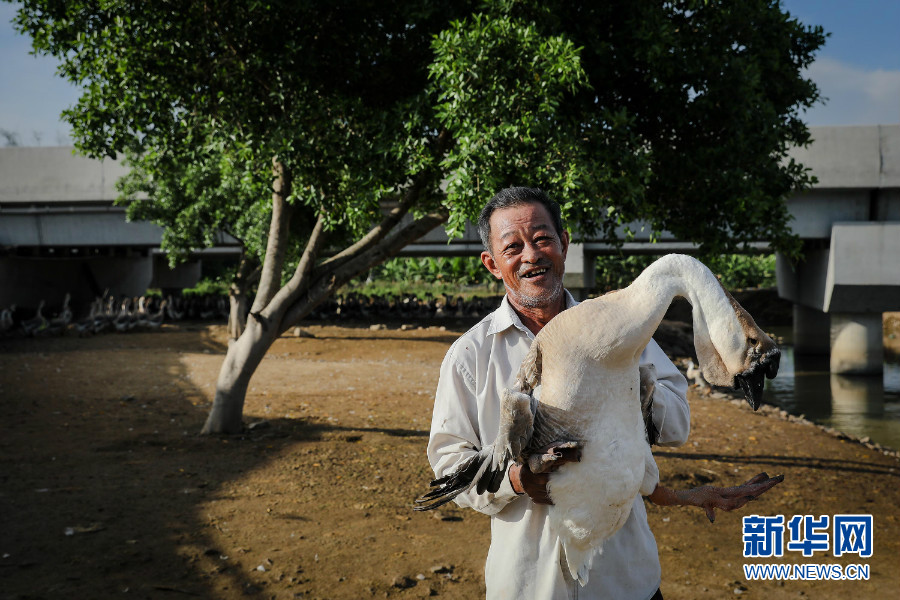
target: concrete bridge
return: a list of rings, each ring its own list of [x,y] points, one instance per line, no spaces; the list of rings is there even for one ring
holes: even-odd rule
[[[804,241],[805,262],[795,266],[778,256],[778,294],[794,303],[795,351],[799,353],[831,353],[832,370],[843,373],[880,371],[883,360],[881,342],[881,312],[900,309],[900,125],[851,127],[813,127],[811,148],[794,150],[793,156],[812,170],[819,180],[811,191],[787,199],[794,232]],[[72,155],[71,148],[4,148],[0,150],[0,307],[15,302],[27,305],[71,291],[76,298],[90,299],[108,288],[112,294],[139,295],[148,287],[177,288],[191,286],[199,279],[202,262],[239,254],[237,241],[222,234],[218,247],[196,253],[188,264],[171,271],[159,249],[161,229],[149,223],[125,223],[123,208],[111,206],[116,194],[113,183],[127,171],[116,161],[95,161]],[[475,228],[470,224],[462,238],[449,240],[441,227],[405,249],[403,255],[478,255],[482,249]],[[566,286],[586,291],[594,287],[594,257],[616,251],[600,240],[587,240],[569,249]],[[663,232],[655,243],[650,243],[650,230],[633,223],[637,236],[623,247],[625,253],[663,254],[670,252],[694,252],[695,247]],[[768,243],[761,239],[755,248],[767,253]]]
[[[881,373],[883,365],[882,312],[900,310],[900,125],[863,127],[813,128],[814,143],[808,148],[795,150],[794,157],[812,168],[819,181],[812,190],[787,202],[794,219],[792,228],[804,241],[804,263],[792,265],[782,257],[777,257],[778,295],[794,302],[794,332],[795,352],[801,354],[830,354],[831,371],[838,373]]]
[[[75,308],[85,307],[95,297],[106,291],[115,296],[140,296],[150,287],[176,291],[194,285],[200,280],[202,263],[240,255],[238,241],[222,233],[215,248],[195,252],[185,264],[170,270],[165,255],[159,250],[163,229],[149,222],[126,222],[125,208],[113,205],[116,195],[115,182],[128,172],[117,160],[98,161],[74,155],[71,147],[14,148],[0,148],[0,306],[18,305],[34,308],[42,298],[52,307],[69,291]]]

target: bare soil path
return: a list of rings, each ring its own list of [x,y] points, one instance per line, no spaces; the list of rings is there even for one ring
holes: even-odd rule
[[[425,490],[431,475],[424,453],[438,368],[447,348],[460,332],[433,327],[408,330],[310,326],[314,338],[284,337],[273,346],[251,384],[245,414],[253,428],[240,437],[199,437],[225,350],[224,326],[180,325],[152,333],[111,334],[98,337],[0,341],[0,598],[298,598],[436,597],[468,599],[483,596],[482,568],[489,541],[487,517],[453,507],[436,514],[411,512],[412,499]],[[806,426],[756,414],[725,401],[691,395],[693,432],[687,446],[656,452],[665,483],[678,487],[703,484],[734,485],[761,471],[786,474],[784,483],[740,513],[723,514],[711,525],[700,510],[649,507],[650,522],[660,548],[665,598],[893,597],[900,585],[900,464],[897,460]],[[774,515],[874,514],[876,551],[872,558],[817,556],[805,560],[798,552],[760,562],[867,564],[871,570],[868,582],[753,582],[743,577],[741,516],[751,514]]]

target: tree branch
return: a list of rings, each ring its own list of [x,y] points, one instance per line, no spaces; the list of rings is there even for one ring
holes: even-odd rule
[[[380,242],[369,248],[358,250],[339,265],[324,263],[314,268],[309,277],[310,285],[306,287],[306,293],[292,303],[283,317],[281,331],[285,331],[307,315],[333,292],[356,276],[395,255],[406,246],[448,220],[449,212],[443,208],[426,215],[384,236]]]
[[[273,209],[268,240],[259,287],[250,313],[257,313],[268,305],[280,288],[281,275],[285,258],[291,213],[291,207],[287,204],[286,199],[290,194],[290,174],[277,157],[273,157],[273,173],[275,177],[272,197]]]
[[[266,318],[275,321],[279,320],[279,314],[283,315],[289,306],[295,302],[297,298],[304,290],[308,289],[311,281],[310,276],[314,266],[316,258],[325,240],[325,214],[320,212],[303,254],[292,277],[274,296],[265,308]]]

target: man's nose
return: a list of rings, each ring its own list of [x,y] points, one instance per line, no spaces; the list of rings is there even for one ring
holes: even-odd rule
[[[541,259],[544,253],[538,245],[530,242],[526,242],[523,247],[522,258],[522,262],[535,262]]]

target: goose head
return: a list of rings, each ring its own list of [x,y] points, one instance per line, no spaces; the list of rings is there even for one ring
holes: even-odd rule
[[[778,373],[781,353],[774,342],[755,322],[752,317],[726,290],[722,289],[727,300],[721,304],[720,315],[707,315],[711,321],[701,325],[708,325],[708,336],[697,336],[697,321],[695,317],[695,346],[704,377],[710,384],[742,390],[749,405],[756,411],[761,405],[765,378],[773,379]]]

